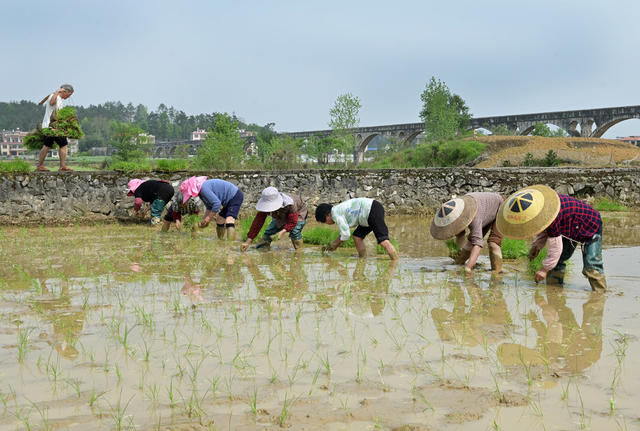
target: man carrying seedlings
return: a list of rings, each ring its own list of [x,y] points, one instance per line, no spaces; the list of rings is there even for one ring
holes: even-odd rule
[[[174,194],[173,186],[169,182],[162,180],[149,180],[133,179],[128,182],[128,189],[127,196],[135,196],[134,207],[136,213],[139,212],[143,202],[151,203],[151,216],[150,221],[152,225],[160,223],[162,212],[167,203],[170,202]]]
[[[42,129],[48,128],[52,121],[55,121],[57,112],[63,108],[63,99],[67,99],[73,94],[74,90],[72,86],[68,84],[63,84],[54,92],[42,100],[39,105],[45,104],[45,114],[41,125]],[[41,171],[48,171],[44,164],[47,153],[56,143],[59,147],[59,155],[60,171],[70,171],[74,170],[66,166],[67,147],[68,143],[66,136],[45,136],[43,145],[39,154],[39,158],[36,170]]]
[[[249,246],[260,231],[268,215],[272,216],[272,221],[265,231],[264,235],[256,245],[256,248],[269,247],[272,241],[271,236],[276,234],[278,240],[287,232],[295,249],[301,249],[303,244],[302,235],[302,230],[306,224],[307,210],[306,204],[298,195],[291,193],[281,193],[274,187],[267,187],[261,192],[261,197],[257,203],[256,208],[258,212],[253,221],[250,229],[248,233],[248,238],[241,246],[241,252],[246,251]]]
[[[366,257],[366,248],[363,240],[372,230],[379,245],[383,247],[392,260],[398,260],[397,252],[389,240],[388,229],[384,217],[384,208],[379,201],[369,198],[355,198],[343,202],[335,206],[325,203],[319,204],[315,214],[316,220],[321,223],[332,224],[337,224],[341,235],[333,241],[330,246],[323,246],[323,250],[334,250],[351,236],[350,227],[358,226],[353,233],[354,242],[360,258]]]
[[[534,185],[518,191],[510,196],[500,207],[497,218],[497,227],[507,238],[524,239],[537,234],[529,253],[529,259],[533,261],[546,244],[547,254],[542,263],[542,268],[535,273],[535,281],[539,282],[545,279],[563,285],[566,262],[572,255],[579,243],[582,247],[583,267],[582,272],[588,279],[593,291],[606,291],[606,285],[602,257],[602,220],[598,211],[583,201],[557,193],[546,185]]]
[[[448,201],[442,204],[435,214],[430,230],[432,237],[439,240],[447,240],[455,237],[459,250],[454,259],[456,264],[465,264],[465,271],[470,271],[474,268],[483,246],[483,238],[489,233],[488,241],[490,262],[492,271],[502,272],[502,257],[501,246],[503,237],[496,227],[496,218],[498,210],[503,201],[503,197],[496,193],[484,192],[474,192]],[[469,236],[465,239],[466,227],[469,227]]]
[[[201,209],[203,206],[202,201],[196,197],[190,199],[183,203],[183,197],[182,192],[178,191],[174,196],[164,218],[162,230],[164,232],[168,231],[172,222],[174,222],[177,230],[181,230],[182,221],[182,217],[190,215],[199,214]],[[194,232],[198,227],[194,223],[193,228]]]
[[[184,181],[180,186],[180,190],[183,195],[183,203],[186,203],[189,198],[198,196],[203,202],[206,208],[203,219],[198,226],[204,229],[216,216],[216,232],[219,239],[224,239],[225,235],[227,240],[235,240],[235,221],[238,217],[239,212],[244,198],[244,194],[238,187],[231,183],[220,179],[209,179],[205,176],[193,176]]]

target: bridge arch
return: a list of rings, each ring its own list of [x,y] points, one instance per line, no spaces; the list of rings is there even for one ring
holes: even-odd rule
[[[603,122],[602,126],[601,124],[596,124],[597,128],[593,131],[592,136],[596,138],[600,138],[612,127],[622,122],[627,120],[638,119],[640,118],[640,116],[631,116],[629,117],[621,117],[607,122]]]
[[[372,139],[382,134],[375,132],[370,134],[365,135],[359,134],[356,136],[359,143],[356,147],[354,156],[354,160],[356,163],[360,163],[364,161],[364,154],[368,146]]]

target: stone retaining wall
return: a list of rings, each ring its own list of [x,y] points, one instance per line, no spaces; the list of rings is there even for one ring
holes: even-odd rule
[[[640,169],[630,168],[619,169],[511,168],[481,169],[469,168],[434,168],[428,169],[393,170],[332,170],[278,171],[188,172],[172,173],[154,172],[140,177],[146,179],[166,179],[177,188],[181,181],[192,175],[205,175],[230,181],[238,185],[245,193],[244,213],[251,213],[262,189],[270,185],[278,187],[282,191],[296,191],[306,199],[312,210],[321,202],[336,203],[352,197],[372,197],[383,203],[388,213],[415,213],[428,211],[454,194],[462,194],[473,191],[494,191],[507,195],[524,186],[541,183],[551,186],[559,192],[585,198],[592,196],[605,196],[635,206],[640,205]],[[106,219],[129,219],[132,213],[133,199],[126,196],[126,185],[131,176],[118,172],[36,172],[27,174],[0,173],[0,224],[15,224]]]

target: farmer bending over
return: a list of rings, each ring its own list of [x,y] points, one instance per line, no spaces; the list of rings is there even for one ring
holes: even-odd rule
[[[267,215],[272,216],[272,221],[265,231],[264,235],[256,245],[256,248],[269,247],[272,240],[271,236],[275,234],[278,240],[287,232],[295,249],[301,249],[303,244],[302,235],[302,230],[306,224],[307,210],[306,204],[298,195],[291,193],[281,193],[274,187],[267,187],[262,192],[261,197],[257,203],[256,208],[258,212],[253,221],[250,229],[248,233],[248,238],[242,245],[240,250],[244,252],[249,246],[258,234],[265,222]]]
[[[381,203],[371,198],[355,198],[343,202],[335,206],[325,203],[318,205],[315,215],[318,222],[329,224],[337,224],[340,231],[340,236],[334,240],[330,246],[324,246],[323,250],[334,250],[351,236],[350,227],[358,227],[353,231],[354,242],[360,258],[366,257],[366,248],[363,240],[372,230],[379,245],[384,248],[392,260],[398,260],[397,252],[389,240],[388,229],[384,217],[384,209]]]
[[[192,197],[198,196],[202,201],[206,208],[203,219],[200,224],[200,228],[205,228],[216,216],[216,232],[219,239],[224,239],[226,233],[226,240],[235,240],[235,221],[238,217],[239,212],[244,198],[244,194],[238,187],[231,183],[220,179],[209,179],[205,176],[194,176],[184,181],[180,186],[180,190],[183,195],[183,204]]]
[[[135,196],[134,207],[136,213],[139,212],[143,202],[151,203],[151,217],[150,221],[152,225],[160,223],[162,212],[166,204],[171,201],[174,194],[173,186],[169,182],[162,180],[151,180],[131,179],[128,184],[128,189],[127,196]]]
[[[465,271],[471,271],[475,265],[482,249],[484,236],[489,233],[488,241],[489,253],[492,271],[502,272],[502,257],[501,246],[503,237],[496,227],[496,218],[498,210],[503,201],[503,197],[496,193],[484,192],[470,193],[461,197],[452,199],[442,204],[436,213],[430,229],[431,235],[437,240],[446,240],[455,237],[460,250],[455,258],[455,264],[465,264]],[[466,227],[469,227],[469,236],[465,239]]]

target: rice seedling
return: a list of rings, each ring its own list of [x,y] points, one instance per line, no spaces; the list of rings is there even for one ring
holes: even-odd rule
[[[89,400],[89,407],[91,407],[92,408],[97,401],[107,393],[105,392],[96,392],[95,388],[92,388],[92,389]]]
[[[254,416],[257,415],[257,405],[258,391],[257,387],[254,387],[253,392],[250,397],[249,400],[249,407],[251,412]]]
[[[135,395],[132,395],[127,402],[123,404],[122,399],[122,390],[116,402],[115,406],[110,404],[108,400],[107,401],[112,411],[111,415],[114,423],[114,427],[117,431],[121,431],[124,427],[125,423],[125,419],[129,418],[129,422],[132,422],[133,418],[128,416],[126,412],[129,406]]]
[[[32,329],[21,329],[20,325],[18,325],[17,332],[17,342],[18,362],[21,363],[23,362],[28,351],[29,339]]]
[[[288,398],[288,394],[286,393],[285,392],[285,397],[283,403],[278,419],[278,423],[280,427],[284,427],[287,419],[289,418],[291,405],[292,400]]]

